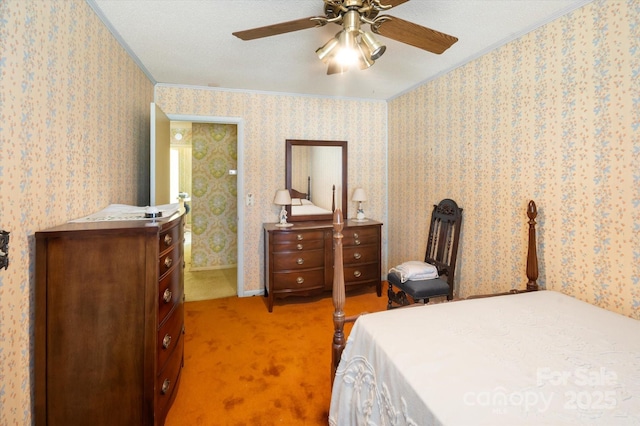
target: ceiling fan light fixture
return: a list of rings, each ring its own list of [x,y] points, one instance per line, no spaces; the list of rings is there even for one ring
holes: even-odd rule
[[[386,46],[378,41],[373,35],[373,34],[363,31],[361,33],[361,38],[364,43],[367,47],[370,52],[370,57],[372,60],[376,60],[380,58],[386,50]]]
[[[386,50],[386,46],[378,41],[373,34],[380,35],[439,55],[457,42],[459,38],[389,15],[378,14],[410,0],[322,0],[325,6],[325,15],[299,19],[231,33],[242,40],[250,40],[335,24],[341,26],[341,31],[316,51],[317,56],[327,67],[327,74],[343,73],[358,64],[361,69],[369,68]],[[362,29],[362,25],[369,25],[369,33]]]
[[[359,60],[360,56],[359,52],[354,49],[348,48],[341,48],[335,55],[334,61],[343,66],[347,68],[351,66],[356,64]]]
[[[362,70],[366,69],[372,66],[376,61],[371,58],[371,54],[368,47],[363,43],[358,43],[359,57],[359,68]]]
[[[336,37],[332,38],[321,47],[316,50],[316,53],[320,60],[321,60],[326,64],[334,53],[335,53],[335,49],[339,46],[339,42],[336,34]]]
[[[328,75],[345,73],[348,69],[348,67],[341,64],[334,60],[330,60],[328,63],[327,74]]]
[[[339,34],[339,48],[336,52],[334,59],[341,65],[348,67],[357,63],[359,59],[360,54],[358,50],[356,38],[356,33],[344,30]]]

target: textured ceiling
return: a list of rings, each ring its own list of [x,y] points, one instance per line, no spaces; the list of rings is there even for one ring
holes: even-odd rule
[[[370,69],[350,71],[344,74],[326,75],[326,67],[314,52],[338,31],[339,27],[334,24],[245,42],[233,36],[232,32],[313,16],[324,16],[323,0],[86,0],[155,83],[216,87],[231,89],[370,99],[389,99],[468,62],[534,29],[586,4],[592,0],[413,0],[393,8],[386,13],[457,37],[459,41],[440,56],[378,35],[387,46],[386,52]]]

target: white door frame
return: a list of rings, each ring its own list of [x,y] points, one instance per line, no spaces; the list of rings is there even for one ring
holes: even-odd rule
[[[237,293],[238,297],[244,297],[244,205],[243,201],[244,181],[244,163],[243,159],[244,155],[243,145],[244,137],[244,119],[237,117],[229,117],[190,115],[170,114],[166,114],[171,121],[180,121],[201,123],[222,124],[235,124],[237,127],[237,212],[237,279]]]

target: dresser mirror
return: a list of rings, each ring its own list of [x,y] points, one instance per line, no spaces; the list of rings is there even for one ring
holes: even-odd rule
[[[286,140],[286,171],[285,184],[291,195],[292,204],[286,207],[289,221],[332,220],[334,208],[341,208],[344,218],[347,218],[347,141],[295,140]]]

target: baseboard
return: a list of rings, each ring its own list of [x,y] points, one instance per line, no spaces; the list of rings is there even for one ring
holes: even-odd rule
[[[254,290],[244,291],[241,297],[261,296],[264,296],[264,289],[256,289],[258,290]]]
[[[218,270],[227,269],[233,269],[237,268],[237,264],[231,264],[233,265],[228,265],[209,267],[200,267],[196,268],[192,267],[189,268],[189,271],[193,272],[208,271]]]

